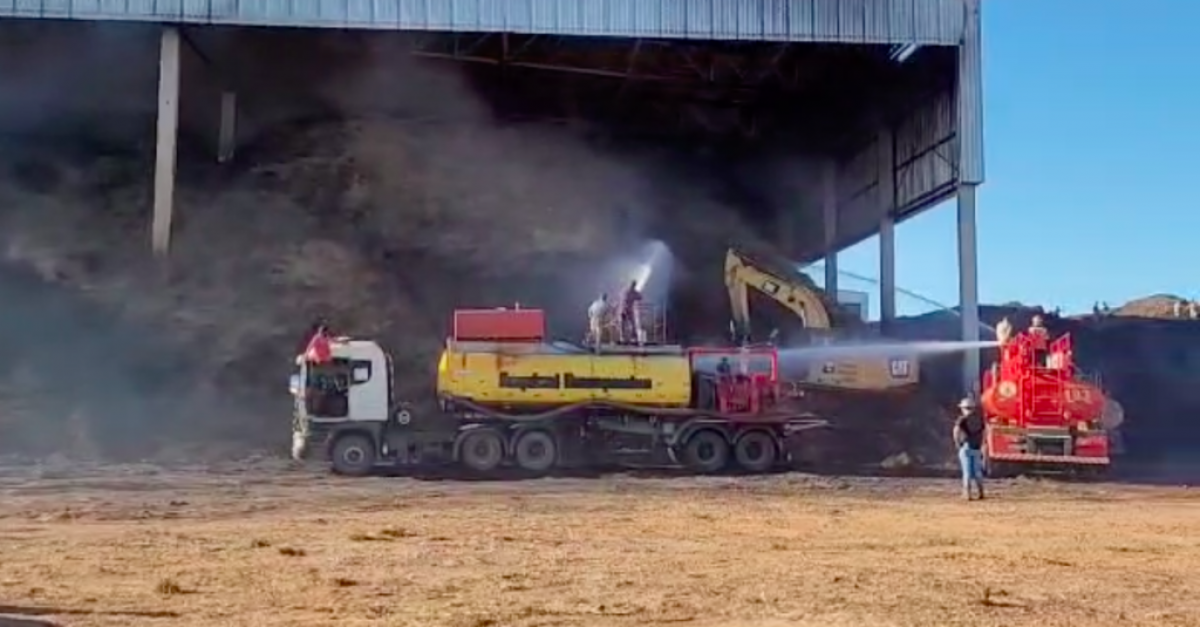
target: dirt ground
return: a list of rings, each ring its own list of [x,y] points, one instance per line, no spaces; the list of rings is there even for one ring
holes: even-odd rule
[[[0,466],[0,616],[0,625],[407,625],[496,626],[689,625],[756,627],[783,625],[1196,625],[1200,619],[1200,499],[1194,489],[1018,480],[995,485],[988,502],[965,503],[949,480],[833,478],[794,474],[749,478],[650,478],[629,476],[478,483],[400,478],[340,479],[263,460],[223,468]]]

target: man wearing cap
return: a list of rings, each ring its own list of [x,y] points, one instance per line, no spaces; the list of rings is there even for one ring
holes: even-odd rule
[[[971,484],[977,486],[979,499],[984,499],[983,476],[983,457],[982,453],[985,425],[973,397],[968,396],[962,399],[959,404],[960,414],[954,425],[953,436],[962,473],[964,499],[972,500]]]

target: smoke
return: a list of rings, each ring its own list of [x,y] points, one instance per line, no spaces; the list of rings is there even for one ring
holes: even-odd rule
[[[157,62],[156,31],[139,27],[95,27],[86,38],[55,23],[15,42],[8,23],[0,25],[0,46],[11,45],[32,69],[0,74],[0,106],[8,136],[0,155],[0,244],[4,250],[0,329],[0,449],[87,451],[105,457],[287,446],[290,406],[282,390],[299,337],[318,314],[349,334],[377,338],[394,353],[398,394],[408,401],[429,399],[432,368],[453,308],[520,304],[547,308],[555,335],[578,338],[589,300],[645,276],[646,296],[687,314],[682,339],[696,329],[723,337],[728,314],[721,279],[721,259],[727,245],[766,246],[773,226],[732,208],[768,206],[795,191],[771,191],[768,161],[699,153],[690,145],[601,142],[571,126],[514,121],[505,105],[487,95],[464,66],[413,60],[403,34],[195,29],[183,47],[180,155],[171,261],[166,269],[150,259],[148,247]],[[219,93],[238,91],[240,152],[231,165],[214,164]],[[43,36],[74,47],[54,58]],[[58,130],[59,141],[45,142],[46,129]],[[790,166],[788,181],[804,177]]]

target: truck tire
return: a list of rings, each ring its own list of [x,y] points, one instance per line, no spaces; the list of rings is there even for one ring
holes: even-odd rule
[[[771,470],[778,459],[778,447],[773,436],[767,432],[759,430],[753,430],[745,433],[738,438],[734,447],[734,456],[739,468],[752,473],[762,473]]]
[[[365,434],[357,433],[349,433],[340,436],[335,440],[330,450],[330,456],[333,471],[337,474],[349,476],[364,476],[370,474],[374,467],[376,459],[375,447],[371,438]]]
[[[543,474],[549,471],[556,465],[558,453],[556,441],[550,433],[542,430],[533,430],[520,434],[517,438],[513,448],[515,461],[520,469],[537,474]]]
[[[694,472],[702,474],[709,474],[718,472],[725,468],[728,462],[730,451],[730,447],[725,437],[719,432],[709,429],[702,429],[689,436],[684,446],[682,461],[686,468]]]
[[[459,450],[459,458],[465,467],[474,472],[485,473],[493,471],[502,463],[504,456],[504,443],[499,433],[492,429],[486,428],[467,432],[461,440]]]

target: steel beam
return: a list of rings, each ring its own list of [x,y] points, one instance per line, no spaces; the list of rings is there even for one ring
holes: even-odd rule
[[[957,197],[959,284],[959,298],[961,317],[962,340],[966,342],[979,342],[980,336],[976,234],[976,185],[960,184]],[[965,394],[975,394],[979,391],[980,363],[980,349],[975,348],[965,351],[963,365],[963,386]]]
[[[982,82],[980,1],[976,0],[965,0],[965,21],[963,35],[959,48],[957,93],[958,148],[959,178],[957,198],[958,222],[959,295],[963,341],[978,342],[980,338],[976,225],[976,187],[983,179],[982,142]],[[963,387],[967,394],[978,394],[980,386],[980,349],[974,348],[965,352],[963,364]]]
[[[219,163],[225,163],[231,160],[234,156],[236,148],[236,132],[237,98],[236,92],[226,91],[222,93],[221,102],[218,141],[218,151],[217,158]]]
[[[822,203],[824,234],[824,249],[826,253],[824,266],[825,272],[825,289],[829,296],[836,301],[838,292],[838,257],[836,247],[838,231],[837,218],[838,201],[837,186],[837,175],[838,165],[835,159],[829,159],[823,168]]]
[[[165,256],[169,250],[173,209],[173,198],[175,183],[180,83],[180,33],[176,27],[163,27],[161,35],[158,107],[152,237],[152,249],[157,256]]]
[[[880,292],[881,327],[884,333],[890,332],[896,317],[895,228],[896,202],[894,134],[891,129],[885,127],[880,132],[877,139],[878,155],[878,180],[877,185],[881,216],[879,242],[880,280],[879,284]]]

